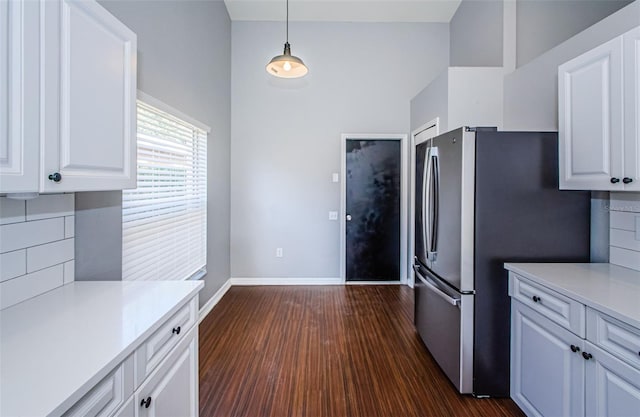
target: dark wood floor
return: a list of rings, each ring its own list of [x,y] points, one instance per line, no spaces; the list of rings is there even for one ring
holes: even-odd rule
[[[426,350],[413,326],[413,292],[407,286],[331,286],[305,287],[232,287],[200,326],[200,417],[237,417],[336,416],[388,417],[431,416],[523,416],[511,399],[480,399],[459,395]]]

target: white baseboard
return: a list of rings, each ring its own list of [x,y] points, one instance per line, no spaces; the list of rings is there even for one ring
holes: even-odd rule
[[[220,288],[199,311],[199,318],[198,323],[200,323],[211,311],[220,300],[231,287],[232,285],[232,279],[228,279]]]
[[[266,278],[250,278],[236,277],[231,279],[231,285],[244,286],[276,285],[344,285],[344,281],[340,278],[313,278],[315,277],[307,278],[286,277]]]

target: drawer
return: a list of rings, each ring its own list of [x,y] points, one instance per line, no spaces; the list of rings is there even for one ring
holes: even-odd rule
[[[615,356],[625,361],[636,368],[640,369],[640,329],[634,327],[598,311],[591,308],[587,308],[587,340],[600,347]]]
[[[585,337],[585,320],[586,314],[584,305],[574,300],[559,293],[514,273],[510,271],[509,295],[546,317],[577,335],[583,338]]]
[[[145,379],[157,366],[169,352],[184,336],[195,323],[198,311],[198,297],[194,296],[186,305],[181,308],[144,342],[135,352],[135,387],[138,388]]]
[[[105,417],[113,415],[126,401],[132,397],[134,391],[133,386],[134,373],[133,366],[133,355],[131,355],[114,370],[97,384],[67,411],[62,415],[66,417],[91,417],[96,416]]]

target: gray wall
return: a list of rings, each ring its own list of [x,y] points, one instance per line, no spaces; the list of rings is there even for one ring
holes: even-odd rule
[[[414,131],[422,125],[431,121],[437,117],[439,117],[440,132],[444,133],[448,122],[449,77],[449,71],[444,71],[410,101],[410,130]]]
[[[450,66],[502,66],[503,60],[503,2],[495,0],[463,0],[450,23]]]
[[[122,279],[122,191],[107,191],[105,192],[75,192],[75,271],[76,281],[116,281]]]
[[[516,9],[517,23],[516,37],[517,41],[517,50],[516,57],[518,66],[524,65],[540,55],[628,4],[632,1],[630,0],[518,0]]]
[[[207,262],[208,274],[205,278],[205,288],[200,295],[200,304],[204,304],[229,277],[229,255],[230,135],[231,71],[229,63],[231,56],[231,23],[223,1],[115,1],[106,0],[99,2],[138,35],[138,89],[212,127],[208,145],[208,251]],[[83,213],[79,215],[76,232],[87,245],[121,227],[121,218],[111,215],[106,218],[99,217],[107,210],[113,214],[117,209],[117,199],[111,193],[104,198],[78,193],[77,198],[81,202]],[[121,266],[121,258],[115,250],[106,255],[103,263],[92,262],[91,256],[99,251],[99,245],[85,253],[83,249],[78,250],[82,256],[78,261],[86,278],[97,276],[104,273],[108,264]],[[110,201],[110,210],[100,205],[97,201]],[[83,279],[78,270],[75,277]],[[91,210],[99,207],[103,210]]]
[[[547,130],[554,131],[558,129],[557,86],[557,66],[623,33],[640,24],[640,0],[637,0],[575,36],[543,54],[505,77],[504,98],[505,117],[504,122],[505,129],[522,130]]]
[[[282,80],[271,77],[264,69],[270,58],[282,52],[284,40],[284,24],[269,22],[233,22],[232,92],[231,275],[237,277],[335,278],[339,276],[339,222],[328,220],[328,211],[339,209],[340,185],[331,181],[331,173],[340,170],[340,140],[342,133],[409,133],[409,100],[448,65],[448,24],[294,23],[290,25],[290,41],[293,54],[301,57],[311,69],[307,77],[296,80]],[[284,258],[275,258],[276,246],[284,249]]]

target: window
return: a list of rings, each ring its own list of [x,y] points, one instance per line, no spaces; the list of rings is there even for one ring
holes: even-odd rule
[[[206,265],[207,141],[208,128],[192,120],[151,97],[139,93],[137,109],[137,189],[123,191],[123,280],[184,280],[204,274]]]

